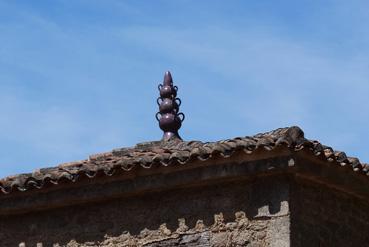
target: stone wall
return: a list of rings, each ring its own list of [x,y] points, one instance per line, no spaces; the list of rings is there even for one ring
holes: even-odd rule
[[[336,191],[323,185],[309,183],[300,181],[291,186],[291,200],[290,204],[291,210],[291,246],[301,247],[306,246],[333,246],[337,247],[344,246],[369,246],[369,205],[364,201],[345,193]]]
[[[44,246],[177,246],[289,246],[289,183],[287,177],[261,177],[245,180],[207,185],[149,193],[128,197],[117,198],[86,204],[24,214],[0,217],[0,238],[1,246]]]

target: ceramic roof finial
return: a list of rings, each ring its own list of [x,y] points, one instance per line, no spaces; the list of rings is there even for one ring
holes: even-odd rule
[[[181,100],[175,96],[177,96],[178,87],[173,85],[173,80],[170,72],[167,71],[164,77],[163,84],[159,84],[158,87],[161,96],[157,99],[157,103],[159,107],[159,112],[155,115],[159,123],[159,127],[165,132],[163,136],[162,141],[167,141],[171,140],[176,139],[182,140],[178,133],[178,129],[179,130],[185,118],[185,115],[179,111],[179,107],[181,104]]]

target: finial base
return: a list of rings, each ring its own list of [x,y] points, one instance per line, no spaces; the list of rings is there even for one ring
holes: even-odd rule
[[[177,131],[177,133],[171,132],[165,132],[163,135],[162,141],[168,141],[177,139],[178,140],[182,140],[182,139],[179,135]]]

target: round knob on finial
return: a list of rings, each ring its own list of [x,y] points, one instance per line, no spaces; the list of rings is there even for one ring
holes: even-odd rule
[[[159,112],[155,115],[159,123],[159,127],[164,131],[163,141],[169,141],[167,140],[177,139],[181,140],[180,136],[179,136],[178,132],[184,120],[185,116],[184,114],[179,112],[179,107],[181,104],[181,100],[178,98],[176,98],[178,89],[176,86],[173,86],[173,80],[170,72],[168,70],[164,76],[163,84],[159,84],[158,88],[160,93],[160,97],[156,100],[159,106]]]

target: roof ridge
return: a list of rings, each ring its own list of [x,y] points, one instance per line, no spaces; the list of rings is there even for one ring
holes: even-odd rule
[[[158,141],[138,143],[133,147],[129,147],[117,149],[108,152],[90,155],[88,159],[60,164],[54,167],[44,168],[38,169],[31,173],[27,173],[10,176],[0,179],[0,190],[4,193],[9,193],[15,190],[24,191],[33,188],[42,188],[46,183],[56,184],[62,179],[66,179],[70,181],[76,181],[81,175],[85,175],[89,177],[95,177],[98,172],[102,172],[106,175],[110,176],[114,174],[117,169],[129,171],[138,166],[149,168],[154,164],[167,165],[174,163],[184,164],[196,159],[202,161],[207,160],[215,155],[219,155],[226,158],[231,156],[237,151],[244,151],[248,154],[253,153],[256,149],[263,148],[268,151],[273,149],[278,146],[286,146],[295,152],[305,149],[311,150],[315,156],[320,156],[329,162],[335,161],[342,166],[350,165],[355,172],[360,171],[369,176],[369,165],[365,163],[361,163],[359,159],[354,157],[347,157],[344,152],[334,150],[330,147],[326,146],[315,140],[309,140],[305,138],[303,130],[297,126],[280,128],[264,133],[259,133],[253,136],[237,137],[229,139],[212,142],[190,141],[172,140],[174,141]]]

